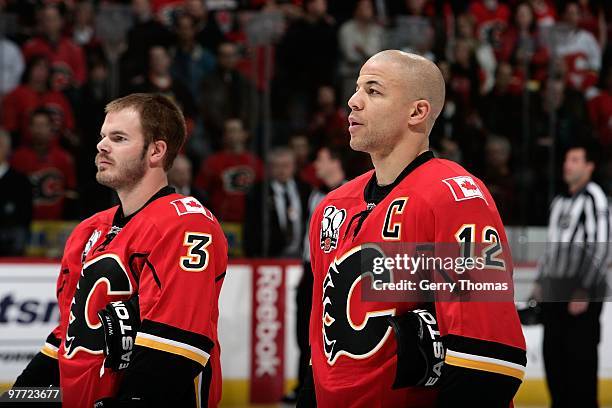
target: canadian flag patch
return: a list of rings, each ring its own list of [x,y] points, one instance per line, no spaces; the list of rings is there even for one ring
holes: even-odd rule
[[[461,201],[476,198],[480,198],[487,202],[482,192],[478,186],[475,182],[472,177],[468,176],[460,176],[442,180],[450,189],[456,201]]]
[[[171,202],[171,203],[175,208],[179,216],[190,214],[195,214],[197,213],[205,215],[209,219],[213,220],[213,216],[211,212],[202,205],[198,200],[193,197],[185,197]]]

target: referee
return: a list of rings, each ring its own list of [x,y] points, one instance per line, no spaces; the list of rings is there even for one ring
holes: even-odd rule
[[[598,345],[600,338],[600,315],[602,308],[601,301],[606,293],[606,277],[610,241],[610,218],[607,198],[600,186],[591,180],[595,165],[592,151],[585,146],[572,147],[567,151],[563,167],[563,177],[568,189],[567,194],[557,196],[552,203],[548,231],[548,244],[546,254],[540,266],[540,273],[534,296],[542,302],[542,321],[544,325],[543,355],[548,386],[552,400],[552,408],[575,407],[587,408],[598,407],[597,398]]]

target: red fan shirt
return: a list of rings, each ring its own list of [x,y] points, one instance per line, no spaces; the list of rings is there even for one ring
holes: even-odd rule
[[[48,58],[52,65],[66,69],[71,73],[77,85],[81,85],[86,81],[87,73],[87,67],[84,53],[81,47],[65,36],[59,40],[57,44],[53,44],[43,37],[35,37],[24,44],[22,52],[27,61],[33,56],[38,55],[43,55]]]
[[[263,167],[261,160],[254,155],[248,152],[237,154],[223,151],[212,155],[203,163],[196,181],[196,186],[207,191],[210,197],[211,207],[216,215],[224,222],[240,222],[244,221],[246,194],[254,183],[262,179]]]
[[[34,189],[33,200],[33,219],[57,220],[62,218],[65,198],[67,191],[76,189],[76,178],[74,162],[69,153],[60,147],[52,146],[46,155],[40,156],[33,148],[26,146],[22,146],[15,151],[12,158],[11,165],[20,172],[28,176]]]

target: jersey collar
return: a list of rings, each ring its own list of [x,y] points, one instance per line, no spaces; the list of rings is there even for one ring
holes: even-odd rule
[[[374,172],[364,190],[364,200],[368,203],[368,207],[372,207],[378,204],[405,178],[418,167],[435,157],[433,151],[427,151],[422,153],[406,166],[394,181],[393,183],[385,186],[378,186],[376,178],[376,173]]]
[[[175,193],[175,189],[169,186],[165,186],[156,193],[139,209],[127,217],[123,216],[123,210],[121,204],[115,213],[113,220],[113,227],[123,228],[127,223],[131,219],[137,214],[141,211],[152,202],[159,198]]]

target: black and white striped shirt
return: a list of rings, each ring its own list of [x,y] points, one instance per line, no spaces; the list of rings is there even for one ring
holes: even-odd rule
[[[599,185],[590,181],[584,188],[572,196],[564,195],[555,197],[551,205],[548,233],[548,244],[545,258],[541,268],[541,277],[576,279],[583,288],[591,288],[605,281],[610,252],[610,214],[607,197]]]

